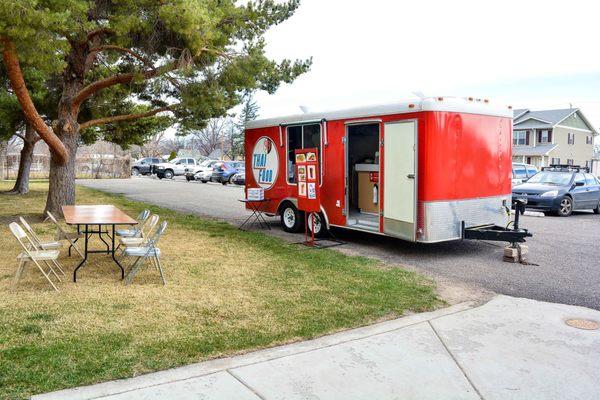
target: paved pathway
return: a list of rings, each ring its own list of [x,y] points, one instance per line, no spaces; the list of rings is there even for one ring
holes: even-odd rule
[[[128,379],[36,396],[36,400],[65,400],[98,399],[112,400],[205,399],[239,400],[312,399],[328,400],[377,399],[581,399],[598,400],[600,396],[600,330],[581,330],[565,325],[565,319],[584,318],[600,321],[600,312],[584,308],[499,296],[479,307],[464,303],[430,313],[423,313],[306,341],[229,358],[219,359]]]

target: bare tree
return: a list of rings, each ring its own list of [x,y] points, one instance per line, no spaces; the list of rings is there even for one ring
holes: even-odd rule
[[[226,143],[226,137],[230,128],[231,122],[229,118],[217,118],[210,120],[205,128],[201,130],[192,132],[194,141],[201,153],[206,156],[210,155],[215,149],[221,149],[225,153],[227,149],[223,148],[229,144]]]
[[[139,152],[139,156],[144,157],[160,157],[163,146],[165,132],[163,131],[153,136],[145,142],[143,146],[141,146],[136,150]]]

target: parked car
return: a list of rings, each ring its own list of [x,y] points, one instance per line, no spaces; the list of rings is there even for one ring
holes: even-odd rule
[[[208,159],[203,161],[203,162],[196,166],[188,167],[185,170],[185,174],[187,181],[197,180],[205,183],[209,181],[211,177],[213,170],[214,165],[220,161]]]
[[[213,168],[212,174],[210,180],[214,182],[218,182],[223,184],[232,183],[232,179],[235,174],[244,169],[244,162],[228,161],[222,161],[215,164]]]
[[[588,169],[575,166],[565,166],[561,165],[542,168],[542,170],[524,183],[512,189],[512,196],[527,199],[526,208],[537,210],[547,213],[556,213],[560,216],[569,216],[575,210],[593,210],[595,214],[600,214],[600,180],[588,172]]]
[[[512,181],[513,187],[527,181],[530,178],[534,175],[538,173],[538,168],[534,165],[522,163],[512,163]]]
[[[231,180],[232,182],[233,183],[237,185],[245,185],[245,170],[240,170],[238,173],[234,174],[234,175]]]
[[[132,165],[132,175],[149,175],[153,172],[151,171],[152,165],[160,164],[163,160],[159,158],[150,157],[146,157],[136,161]]]
[[[154,171],[159,179],[171,179],[176,176],[181,176],[185,174],[185,169],[193,166],[197,165],[196,159],[190,158],[176,158],[168,162],[163,162],[158,164],[154,166]]]

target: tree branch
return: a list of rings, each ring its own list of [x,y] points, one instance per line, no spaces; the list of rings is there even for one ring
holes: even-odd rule
[[[128,73],[116,75],[93,82],[83,88],[74,98],[72,104],[72,109],[75,113],[84,101],[102,89],[119,84],[129,83],[139,76],[140,76],[145,80],[150,79],[164,73],[177,69],[179,65],[178,61],[165,66],[144,71],[140,73]]]
[[[115,122],[119,122],[124,121],[133,120],[142,118],[152,116],[164,111],[171,111],[176,105],[166,106],[145,112],[141,113],[136,113],[121,115],[100,118],[88,121],[80,124],[80,129],[85,129],[93,126],[97,126]]]
[[[113,32],[109,29],[105,27],[101,28],[99,28],[89,32],[87,35],[87,39],[88,41],[94,38],[95,36],[103,34],[108,34]]]
[[[151,63],[148,59],[144,57],[132,50],[127,48],[115,45],[103,45],[99,46],[90,48],[90,53],[99,52],[106,50],[113,50],[123,52],[128,54],[142,62],[147,65],[151,65]]]
[[[10,39],[0,35],[0,44],[2,44],[2,52],[4,64],[13,90],[21,106],[24,116],[48,145],[53,152],[60,164],[65,164],[69,158],[69,152],[58,136],[52,130],[43,120],[37,111],[32,101],[25,83],[19,61],[16,47]]]

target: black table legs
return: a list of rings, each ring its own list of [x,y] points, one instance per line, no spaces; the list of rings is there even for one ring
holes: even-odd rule
[[[241,231],[245,225],[251,223],[258,223],[261,229],[272,229],[264,217],[262,211],[262,202],[247,202],[249,205],[252,212],[250,216],[238,227]]]
[[[104,232],[101,225],[98,225],[98,229],[97,231],[89,229],[89,225],[85,225],[84,234],[84,258],[78,265],[75,269],[73,275],[73,281],[76,282],[77,280],[77,271],[86,263],[88,258],[88,254],[92,253],[96,253],[111,254],[113,260],[121,270],[121,279],[125,278],[124,277],[124,269],[117,259],[115,255],[115,226],[113,223],[112,228],[112,234],[108,234],[108,231]],[[95,233],[98,234],[99,237],[106,246],[106,250],[89,250],[88,245],[89,241],[89,237]],[[107,234],[111,240],[111,245],[107,242],[106,242],[102,236],[103,233]],[[78,224],[78,232],[81,232],[80,227]]]
[[[112,225],[112,233],[111,237],[112,249],[112,258],[113,260],[121,270],[121,279],[124,279],[124,269],[123,267],[117,259],[115,255],[115,249],[116,251],[115,244],[115,225]]]
[[[78,265],[75,269],[73,275],[73,281],[76,282],[77,276],[77,271],[82,267],[84,263],[86,263],[88,256],[88,244],[89,238],[88,229],[88,225],[85,225],[84,236],[84,258]],[[80,232],[80,228],[78,225],[78,232]]]

